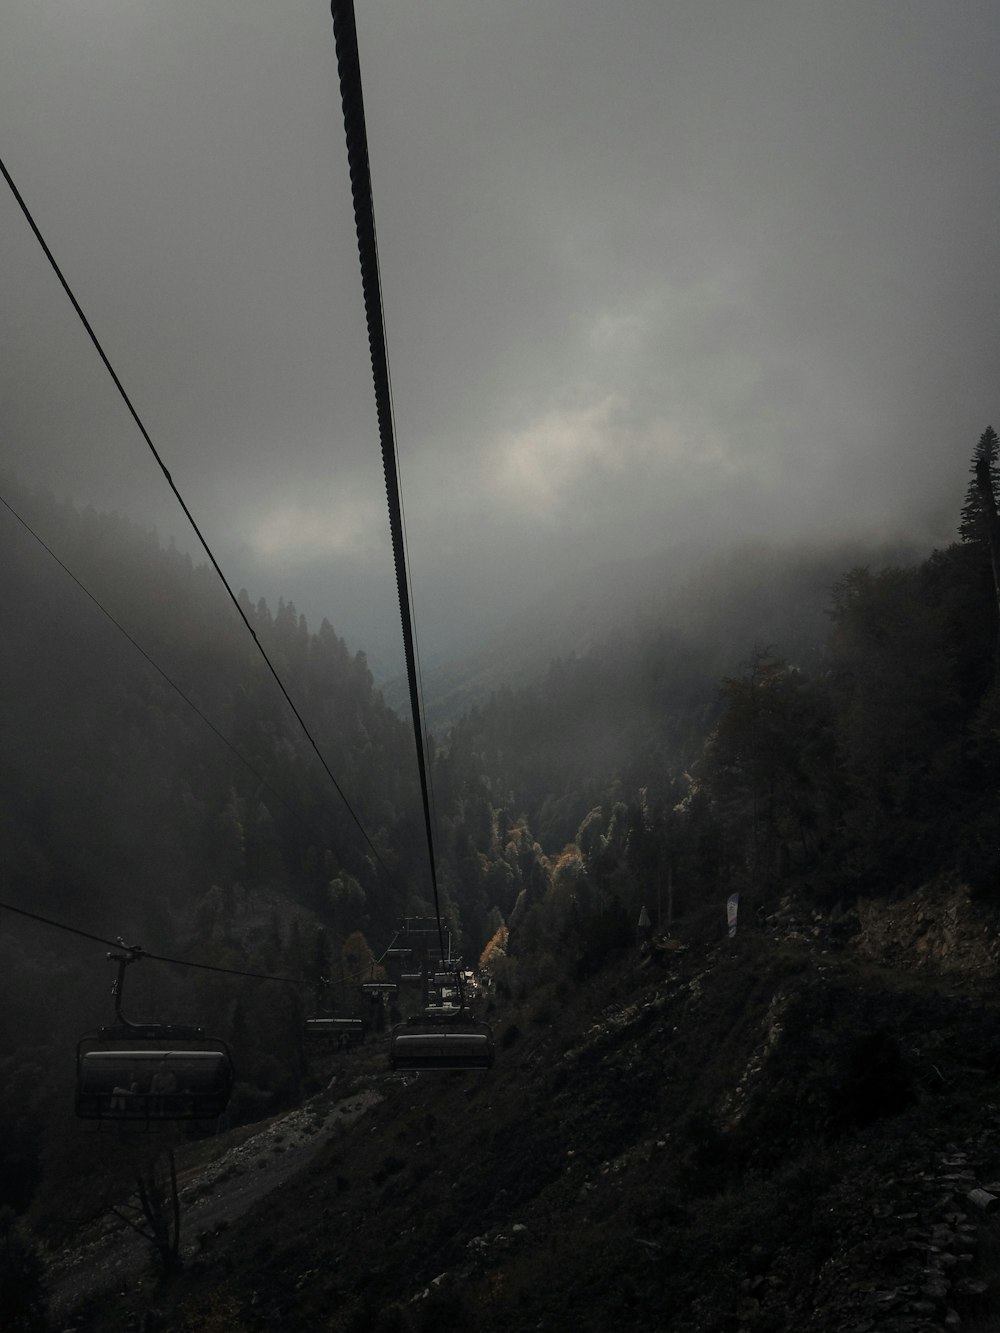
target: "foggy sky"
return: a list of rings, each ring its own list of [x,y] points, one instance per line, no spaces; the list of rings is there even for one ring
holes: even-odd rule
[[[818,534],[952,540],[975,441],[998,409],[999,10],[994,0],[513,0],[356,0],[403,494],[420,648],[431,657],[459,648],[570,571],[686,541]],[[391,644],[398,621],[331,25],[324,0],[6,0],[0,20],[0,152],[184,496],[236,588],[293,599],[315,630],[325,615],[354,647]],[[5,185],[0,192],[0,466],[100,509],[116,508],[190,548],[186,523]]]

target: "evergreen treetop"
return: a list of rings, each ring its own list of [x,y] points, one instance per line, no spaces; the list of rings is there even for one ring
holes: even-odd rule
[[[976,480],[977,465],[982,461],[986,463],[995,494],[1000,494],[1000,464],[998,460],[1000,441],[992,426],[988,426],[978,441],[970,465],[972,476],[967,492],[965,503],[962,508],[959,533],[963,542],[976,542],[988,546],[989,540],[987,518],[983,506],[984,502]]]

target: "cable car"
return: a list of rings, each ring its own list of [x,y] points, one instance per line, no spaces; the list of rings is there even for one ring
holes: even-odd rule
[[[456,1008],[450,1012],[444,1009],[430,1009],[421,1017],[412,1017],[391,1029],[389,1059],[392,1070],[445,1070],[462,1069],[487,1070],[493,1067],[495,1054],[492,1031],[488,1024],[476,1021],[464,1010]]]
[[[361,984],[362,991],[368,995],[377,997],[387,995],[395,995],[399,986],[394,982],[366,981]]]
[[[365,1036],[363,1020],[359,1017],[344,1017],[319,1016],[306,1019],[306,1036],[312,1039],[335,1039],[350,1045],[363,1043]]]
[[[437,917],[404,917],[399,919],[399,927],[397,935],[401,934],[406,938],[418,935],[437,935],[439,931],[439,925]]]
[[[435,918],[405,918],[400,921],[400,927],[397,936],[426,957],[449,958],[451,948],[451,934],[450,929],[444,928],[443,937],[446,942],[444,952],[441,950],[442,932],[438,922]]]
[[[126,952],[120,955],[108,954],[108,960],[118,962],[118,974],[111,991],[115,1001],[115,1025],[84,1035],[77,1045],[75,1111],[78,1118],[139,1123],[216,1119],[225,1110],[234,1085],[234,1073],[228,1046],[222,1039],[207,1037],[202,1028],[188,1025],[130,1023],[121,1013],[125,967],[142,957],[142,949],[121,944]]]
[[[207,1038],[202,1028],[171,1025],[138,1025],[125,1022],[83,1037],[78,1045],[75,1111],[78,1118],[138,1122],[215,1119],[224,1112],[235,1080],[228,1048],[220,1039]]]
[[[325,977],[320,977],[316,985],[315,1007],[313,1013],[305,1019],[304,1034],[309,1040],[337,1040],[341,1046],[363,1043],[365,1036],[365,1029],[363,1019],[357,1016],[337,1016],[332,1010],[332,1006],[323,1003],[323,999],[333,988],[331,981]]]

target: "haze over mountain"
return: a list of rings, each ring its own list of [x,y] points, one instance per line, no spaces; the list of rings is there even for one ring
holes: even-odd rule
[[[439,735],[472,706],[486,702],[494,690],[531,684],[557,659],[584,656],[610,643],[619,654],[640,654],[670,631],[697,654],[706,682],[737,671],[757,646],[771,646],[802,667],[815,663],[827,633],[831,592],[844,570],[862,565],[876,569],[893,564],[909,564],[928,553],[917,546],[900,542],[892,544],[862,542],[751,542],[707,553],[696,542],[649,555],[580,569],[521,610],[496,632],[464,654],[439,665],[424,663],[421,677],[422,705],[429,727]],[[401,714],[410,710],[405,677],[381,682],[386,699]]]
[[[969,445],[995,413],[997,228],[998,10],[989,0],[872,5],[628,0],[613,7],[575,0],[472,7],[459,0],[379,0],[359,7],[359,33],[415,608],[428,662],[462,653],[576,570],[691,542],[844,538],[942,544],[952,533],[950,499],[963,485]],[[391,674],[401,658],[329,12],[319,1],[226,0],[206,8],[138,0],[9,0],[0,45],[0,98],[6,163],[178,484],[236,586],[293,601],[315,626],[326,618]],[[120,512],[191,549],[184,521],[7,189],[0,198],[0,282],[6,316],[0,338],[0,462],[65,496]]]

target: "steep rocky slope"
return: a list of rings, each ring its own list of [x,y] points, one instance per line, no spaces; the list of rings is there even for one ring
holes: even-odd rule
[[[477,1330],[652,1328],[830,1332],[1000,1327],[1000,1240],[994,1233],[992,1195],[1000,1195],[1000,1041],[996,1029],[996,922],[955,887],[938,886],[911,900],[828,918],[796,918],[793,904],[734,940],[688,938],[683,946],[621,956],[584,987],[557,982],[494,1015],[498,1062],[491,1074],[392,1075],[372,1047],[340,1069],[336,1097],[376,1093],[367,1112],[335,1135],[291,1178],[189,1254],[184,1272],[167,1287],[103,1299],[80,1313],[77,1327],[239,1333],[243,1330],[428,1330],[442,1325]]]

